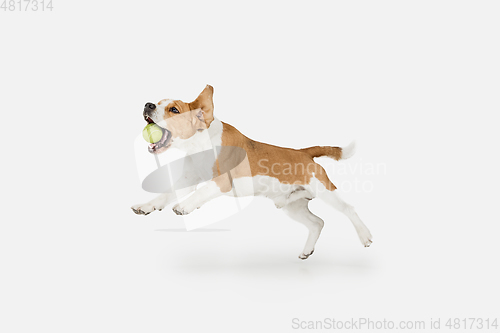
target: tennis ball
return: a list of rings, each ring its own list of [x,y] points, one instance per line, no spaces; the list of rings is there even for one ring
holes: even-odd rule
[[[154,123],[149,123],[151,124],[146,125],[142,133],[143,137],[146,141],[150,143],[154,143],[159,142],[163,135],[163,133],[162,129],[159,126]]]

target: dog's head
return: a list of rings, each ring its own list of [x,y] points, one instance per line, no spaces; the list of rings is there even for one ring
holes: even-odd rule
[[[213,120],[213,86],[207,85],[197,98],[192,103],[186,103],[179,100],[163,99],[156,104],[152,103],[146,103],[143,113],[144,119],[149,123],[155,123],[163,129],[163,135],[159,142],[149,145],[149,152],[156,154],[162,153],[168,149],[175,140],[184,139],[188,139],[200,131],[206,130],[210,125]]]

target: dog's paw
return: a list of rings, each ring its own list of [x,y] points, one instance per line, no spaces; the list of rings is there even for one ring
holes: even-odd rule
[[[369,230],[368,229],[364,229],[358,232],[359,239],[364,247],[369,247],[372,243],[372,236]]]
[[[280,209],[287,205],[287,201],[286,198],[282,197],[276,197],[278,198],[274,198],[273,200],[276,207],[276,208]]]
[[[186,215],[189,213],[185,212],[182,208],[180,208],[178,204],[176,205],[172,208],[172,209],[175,214],[180,215]]]
[[[172,210],[173,210],[175,214],[180,215],[186,215],[192,212],[195,209],[191,209],[188,207],[181,204],[183,203],[180,203],[173,206]]]
[[[131,208],[134,212],[135,213],[139,215],[147,215],[156,210],[157,210],[157,208],[153,205],[149,203],[145,203],[147,204],[140,204],[132,206]],[[158,209],[159,210],[161,211],[161,209]]]
[[[299,259],[304,260],[306,259],[314,253],[314,250],[311,251],[311,252],[307,254],[303,253],[302,252],[299,256],[298,255]]]

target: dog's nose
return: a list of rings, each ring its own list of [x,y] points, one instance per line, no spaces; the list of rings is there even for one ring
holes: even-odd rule
[[[145,112],[152,111],[156,108],[155,104],[151,103],[149,103],[149,102],[145,104],[144,110]]]

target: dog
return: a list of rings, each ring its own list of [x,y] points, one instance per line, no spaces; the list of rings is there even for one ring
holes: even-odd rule
[[[291,218],[305,225],[309,231],[308,238],[299,258],[304,260],[313,254],[315,246],[324,225],[324,221],[309,211],[308,202],[315,198],[319,198],[346,215],[354,225],[362,245],[368,247],[372,242],[371,233],[358,216],[353,207],[342,200],[335,185],[331,182],[322,166],[315,162],[314,158],[325,156],[338,160],[350,158],[355,150],[354,142],[345,147],[316,146],[302,149],[283,148],[255,141],[246,137],[234,127],[214,117],[213,87],[208,84],[195,100],[189,103],[178,100],[164,99],[155,104],[147,103],[144,108],[143,116],[147,123],[154,123],[161,127],[163,135],[160,141],[149,145],[148,149],[151,154],[161,154],[173,146],[189,154],[194,154],[215,147],[219,147],[213,160],[196,164],[199,169],[201,163],[209,173],[209,179],[200,187],[195,186],[203,180],[197,172],[193,172],[193,166],[186,165],[184,178],[190,180],[190,185],[160,195],[147,203],[135,205],[131,207],[136,214],[147,215],[156,210],[160,211],[167,205],[182,197],[189,196],[174,205],[172,209],[178,215],[189,214],[209,201],[222,195],[237,196],[263,196],[273,200],[277,208],[281,209]]]

